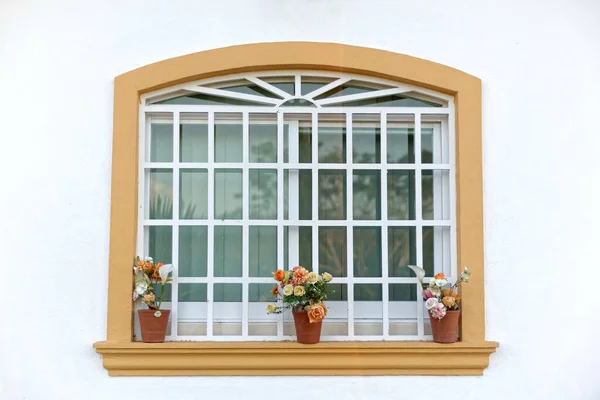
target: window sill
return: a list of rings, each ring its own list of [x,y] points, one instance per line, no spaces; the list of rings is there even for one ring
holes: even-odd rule
[[[95,350],[103,356],[103,365],[111,376],[297,376],[323,375],[338,376],[383,375],[482,375],[489,362],[489,355],[495,351],[499,343],[486,341],[473,343],[438,344],[431,342],[324,342],[314,345],[302,345],[295,342],[169,342],[157,344],[149,344],[138,342],[105,342],[94,343]]]

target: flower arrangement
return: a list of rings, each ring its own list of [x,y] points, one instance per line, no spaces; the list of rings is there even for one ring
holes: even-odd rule
[[[310,272],[301,266],[296,266],[290,271],[278,270],[272,274],[274,278],[278,283],[271,289],[271,295],[281,299],[283,303],[282,307],[271,303],[266,307],[269,314],[276,314],[281,313],[290,308],[297,312],[306,311],[311,324],[323,320],[327,313],[327,309],[323,302],[331,291],[327,284],[332,280],[332,275],[326,272],[320,275],[314,272]]]
[[[462,283],[468,283],[471,273],[465,266],[459,278],[453,285],[447,286],[448,282],[443,273],[436,274],[432,280],[427,285],[422,292],[426,307],[432,317],[440,320],[445,317],[448,310],[458,310],[461,297],[459,293]],[[425,271],[418,266],[407,266],[412,269],[423,286],[423,279],[425,275]]]
[[[135,284],[133,292],[133,301],[140,299],[147,305],[149,309],[159,312],[164,294],[165,284],[173,280],[168,275],[172,272],[173,268],[172,264],[155,263],[151,257],[142,258],[136,257],[133,269],[135,276]],[[160,284],[160,294],[157,299],[156,289]]]

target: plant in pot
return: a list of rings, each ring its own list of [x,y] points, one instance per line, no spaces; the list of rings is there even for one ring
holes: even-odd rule
[[[313,344],[320,341],[322,322],[327,313],[327,309],[323,301],[331,291],[328,284],[332,279],[332,275],[326,272],[320,275],[314,272],[309,272],[301,266],[297,266],[290,271],[277,270],[273,275],[274,279],[278,282],[271,291],[271,295],[281,300],[281,305],[269,304],[266,311],[271,314],[281,313],[288,309],[292,309],[298,343]]]
[[[433,277],[427,285],[422,282],[426,272],[422,268],[415,266],[407,266],[414,271],[418,279],[424,287],[423,292],[423,298],[430,317],[431,328],[434,342],[441,343],[454,343],[457,339],[457,333],[460,314],[460,306],[461,296],[460,291],[462,283],[468,283],[471,272],[465,267],[458,280],[451,286],[442,272],[437,274]]]
[[[139,299],[147,305],[148,309],[144,310],[138,310],[140,325],[142,336],[142,341],[146,343],[160,343],[164,341],[170,313],[170,310],[160,310],[165,290],[165,285],[172,280],[169,276],[174,267],[170,264],[155,263],[151,257],[142,258],[136,257],[135,264],[133,268],[135,276],[135,284],[133,292],[133,302]],[[157,288],[161,290],[157,296]]]

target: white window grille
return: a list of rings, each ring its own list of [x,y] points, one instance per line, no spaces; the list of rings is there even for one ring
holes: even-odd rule
[[[275,284],[270,274],[279,268],[290,269],[297,265],[319,272],[329,271],[334,277],[334,292],[326,302],[330,312],[323,324],[322,340],[429,340],[431,336],[420,294],[421,288],[407,264],[423,265],[429,277],[442,271],[454,281],[456,273],[454,109],[453,97],[410,85],[361,76],[314,71],[273,71],[214,78],[180,85],[143,95],[140,115],[140,163],[138,253],[175,266],[172,284],[168,285],[163,308],[172,309],[167,340],[249,341],[293,339],[294,329],[291,315],[266,315],[266,305],[273,301],[268,292]]]

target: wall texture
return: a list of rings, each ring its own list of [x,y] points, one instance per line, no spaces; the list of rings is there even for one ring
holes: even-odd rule
[[[47,1],[1,0],[0,5],[0,114],[2,197],[0,290],[4,301],[0,326],[0,399],[123,399],[137,397],[192,399],[260,399],[282,395],[286,398],[408,399],[437,396],[443,384],[449,389],[443,399],[600,399],[599,347],[592,341],[600,328],[595,279],[600,267],[596,255],[600,197],[600,164],[596,161],[600,138],[597,119],[600,87],[600,3],[592,0],[482,2],[333,0],[160,1],[150,0],[76,2],[64,0]],[[292,40],[337,42],[400,52],[453,66],[483,79],[484,174],[487,338],[502,343],[482,378],[403,377],[337,378],[243,378],[109,378],[91,344],[105,337],[112,105],[112,79],[121,73],[158,60],[207,49],[243,43]]]

